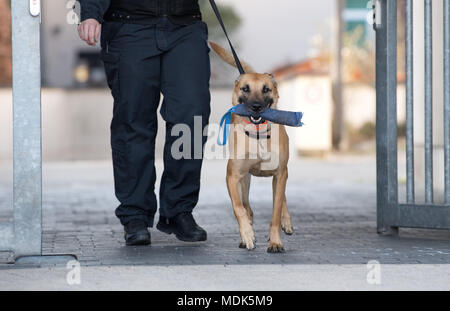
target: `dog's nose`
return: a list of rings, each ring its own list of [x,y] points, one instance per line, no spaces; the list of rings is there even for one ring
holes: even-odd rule
[[[251,109],[255,112],[260,112],[262,110],[263,106],[261,103],[259,103],[255,102],[257,103],[252,103],[251,105]]]

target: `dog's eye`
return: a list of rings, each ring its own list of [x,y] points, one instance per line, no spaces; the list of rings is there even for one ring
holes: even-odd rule
[[[250,87],[247,85],[242,88],[240,89],[245,93],[249,93],[250,91]]]
[[[272,91],[271,90],[271,89],[266,86],[265,85],[262,91],[265,95],[266,94]]]

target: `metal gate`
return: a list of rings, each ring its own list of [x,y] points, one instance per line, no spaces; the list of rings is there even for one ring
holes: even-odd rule
[[[12,34],[13,64],[13,118],[14,152],[13,177],[14,181],[13,202],[14,214],[12,223],[0,224],[0,251],[9,251],[14,254],[14,258],[32,255],[41,255],[41,143],[41,95],[40,46],[40,4],[38,0],[19,0],[11,2]]]
[[[445,204],[435,204],[433,194],[433,71],[432,5],[439,2],[430,0],[424,0],[425,12],[425,43],[424,47],[425,55],[425,96],[424,100],[425,138],[425,204],[418,204],[415,200],[414,161],[414,104],[422,104],[422,99],[413,99],[413,1],[419,0],[406,0],[406,30],[405,34],[406,46],[406,139],[406,203],[399,203],[398,194],[398,151],[397,143],[398,139],[397,108],[397,0],[375,0],[376,55],[377,123],[377,210],[378,232],[385,234],[397,234],[400,227],[439,229],[450,229],[450,20],[450,0],[444,0],[444,76],[444,134],[445,180]]]
[[[16,263],[37,264],[45,262],[54,264],[66,263],[76,257],[69,254],[42,256],[42,174],[41,101],[41,71],[40,48],[40,25],[41,11],[40,0],[15,0],[11,1],[13,72],[13,203],[13,221],[9,223],[0,223],[0,252],[12,253],[12,257],[7,261]]]

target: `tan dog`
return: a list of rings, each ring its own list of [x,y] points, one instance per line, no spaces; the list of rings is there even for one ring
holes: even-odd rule
[[[227,184],[235,215],[238,221],[241,238],[240,248],[254,249],[256,240],[253,228],[253,212],[249,203],[249,194],[251,175],[259,177],[273,177],[273,213],[270,225],[268,252],[273,253],[285,252],[280,235],[282,228],[287,235],[293,234],[293,226],[286,202],[285,189],[288,176],[287,164],[289,157],[289,143],[287,134],[284,126],[273,124],[262,119],[244,118],[233,114],[231,119],[230,144],[230,158],[227,169]],[[232,102],[233,106],[243,103],[249,111],[261,112],[268,108],[277,108],[278,96],[277,84],[272,75],[255,73],[249,65],[242,63],[246,74],[240,76],[235,84]],[[221,58],[231,65],[236,66],[234,59],[225,49],[214,43],[210,42],[211,47]]]

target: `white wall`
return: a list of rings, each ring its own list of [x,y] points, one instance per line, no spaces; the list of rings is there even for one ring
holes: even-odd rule
[[[330,151],[332,146],[332,122],[332,109],[331,86],[331,80],[329,76],[325,75],[315,76],[299,76],[293,79],[281,82],[279,90],[280,96],[279,109],[295,111],[301,111],[305,114],[303,120],[305,124],[302,128],[287,128],[291,143],[291,154],[302,152]]]
[[[0,162],[5,159],[12,159],[12,142],[13,144],[12,135],[12,90],[9,88],[0,88]]]
[[[344,97],[346,123],[354,129],[358,129],[366,123],[369,122],[375,123],[376,119],[376,92],[375,88],[365,84],[352,84],[345,87],[343,95]],[[406,100],[405,85],[400,83],[397,90],[397,115],[398,123],[403,123],[406,119]]]
[[[298,151],[331,151],[332,147],[332,120],[333,106],[331,90],[331,81],[329,77],[325,75],[321,76],[313,76],[303,75],[293,79],[280,82],[280,109],[284,109],[304,112],[304,117],[305,127],[297,129],[287,129],[293,142],[290,146]],[[375,123],[376,119],[376,89],[366,84],[352,84],[345,86],[344,90],[345,120],[347,126],[357,129],[369,122]],[[406,116],[405,85],[399,85],[397,91],[398,109],[398,122],[401,123],[405,121]]]

